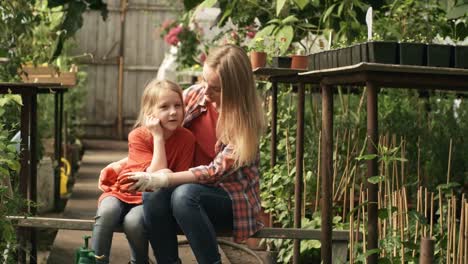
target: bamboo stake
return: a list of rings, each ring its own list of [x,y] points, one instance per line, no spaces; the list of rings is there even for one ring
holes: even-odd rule
[[[342,216],[343,221],[344,221],[346,213],[346,209],[347,201],[346,202],[347,194],[347,189],[345,189],[344,197],[343,202],[343,218]]]
[[[337,192],[334,196],[334,200],[340,200],[343,193],[347,191],[347,188],[350,180],[351,174],[349,170],[350,164],[349,165],[350,155],[350,148],[351,136],[351,132],[347,132],[347,153],[346,158],[344,171],[341,178],[340,182],[337,188]],[[353,147],[353,151],[354,151],[357,145],[357,141]],[[344,188],[341,184],[345,184]],[[353,172],[354,168],[354,166],[352,170]]]
[[[321,156],[320,154],[318,155],[317,172],[317,177],[316,188],[315,203],[315,207],[314,212],[317,212],[319,202],[320,188],[320,181],[321,173],[320,168]],[[318,153],[321,153],[321,130],[319,133],[318,152]]]
[[[431,196],[430,213],[430,227],[429,238],[432,239],[433,229],[433,223],[434,207],[434,194],[435,193],[431,192]]]
[[[392,213],[392,236],[395,237],[397,236],[397,232],[398,224],[397,219],[398,215],[394,213]],[[396,192],[392,192],[392,207],[396,207],[397,205],[397,201]],[[397,256],[397,252],[396,243],[393,248],[393,256],[395,257]]]
[[[367,238],[366,229],[367,224],[366,221],[366,208],[364,205],[362,208],[362,220],[364,228],[363,229],[363,245],[367,245],[367,241],[366,236]],[[364,190],[362,193],[363,200],[364,198],[366,202],[367,201],[368,201],[367,195],[366,197]],[[366,251],[366,246],[364,246],[363,249],[364,256],[366,254],[367,250]],[[367,257],[365,263],[367,264]]]
[[[338,158],[335,158],[334,161],[333,168],[334,168],[332,180],[332,197],[334,193],[335,195],[335,187],[336,181]],[[335,149],[335,157],[337,157],[339,156],[338,153],[339,137],[339,133],[337,131],[335,142],[336,142]]]
[[[408,208],[408,203],[406,191],[406,187],[403,187],[403,191],[404,201],[403,206],[404,204],[404,208],[406,219],[406,226],[409,227],[409,223]],[[410,230],[411,229],[407,228],[407,233],[408,241],[410,238]]]
[[[421,187],[420,185],[417,191],[416,209],[416,212],[419,213],[420,213],[420,194],[422,189],[422,185]],[[418,235],[419,221],[416,221],[415,227],[414,242],[416,244],[418,240]],[[413,248],[412,254],[413,258],[415,255],[415,251]]]
[[[424,215],[427,221],[428,217],[428,191],[426,187],[424,190]],[[424,225],[423,236],[426,237],[427,237],[427,225]]]
[[[393,161],[392,162],[392,166],[394,173],[395,184],[396,188],[392,190],[399,189],[399,182],[397,168],[397,163]],[[392,136],[392,143],[389,149],[396,147],[396,136],[394,133]]]
[[[456,219],[457,205],[456,201],[456,197],[453,197],[452,202],[453,211],[452,216],[452,249],[453,255],[452,253],[453,259],[453,263],[455,263],[457,258],[456,259],[457,254],[456,237],[456,226],[457,228]]]
[[[447,205],[448,205],[447,210],[447,229],[448,233],[447,240],[446,259],[446,264],[450,264],[451,241],[450,236],[451,238],[451,197],[449,197]]]
[[[460,216],[460,226],[459,230],[458,248],[458,252],[459,252],[457,256],[458,262],[460,264],[462,264],[462,256],[466,253],[464,249],[463,237],[464,229],[464,221],[465,199],[465,194],[463,194],[462,197]]]
[[[382,223],[381,223],[382,221],[379,217],[378,219],[378,224],[377,229],[378,227],[379,240],[381,240],[383,238],[382,233],[382,229],[381,227]],[[382,207],[381,196],[381,192],[379,189],[378,192],[377,201],[378,205],[378,209],[379,211]]]
[[[353,233],[354,227],[354,184],[351,188],[350,195],[350,206],[349,204],[351,214],[350,215],[350,227],[349,231],[350,239],[350,262],[353,263],[354,261],[354,231]]]
[[[440,227],[440,235],[443,235],[443,215],[444,215],[443,211],[442,194],[440,186],[438,189],[439,197],[439,209],[440,213],[439,217]]]
[[[465,254],[463,254],[465,257],[465,261],[462,263],[468,263],[468,203],[465,202],[465,213],[464,211],[465,219],[465,234],[463,237],[463,242],[465,245]]]
[[[402,241],[405,241],[404,236],[404,230],[403,215],[403,211],[402,198],[401,191],[398,191],[398,209],[400,234]],[[405,263],[405,253],[404,255],[405,249],[404,244],[402,244],[401,247],[401,254],[400,252],[401,258],[401,263]]]
[[[303,187],[302,202],[301,215],[304,216],[305,216],[306,208],[307,203],[306,205],[307,186],[307,178],[304,174],[303,181]],[[303,159],[303,168],[306,168],[305,159]]]
[[[401,140],[401,156],[403,160],[406,156],[406,141],[404,137],[402,136],[400,140]],[[400,160],[401,168],[401,185],[403,186],[406,180],[405,173],[405,162],[402,160],[401,162]]]
[[[450,139],[449,150],[448,162],[447,179],[447,185],[450,181],[450,177],[451,163],[452,146],[452,139]]]
[[[418,135],[417,150],[418,148],[417,161],[417,172],[418,184],[418,188],[421,184],[420,167],[420,158],[421,154],[420,143],[420,138]]]

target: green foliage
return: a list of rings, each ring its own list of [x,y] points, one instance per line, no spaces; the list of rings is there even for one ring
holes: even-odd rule
[[[20,211],[25,205],[24,199],[20,198],[16,187],[18,183],[18,174],[20,167],[18,160],[18,154],[16,151],[16,142],[11,142],[10,139],[15,134],[18,127],[18,123],[9,123],[12,118],[10,116],[12,113],[19,112],[20,105],[18,96],[14,95],[2,95],[0,98],[0,205],[0,252],[3,252],[0,256],[0,261],[10,263],[13,252],[15,248],[15,239],[16,241],[15,229],[11,223],[4,217],[8,215],[18,215]],[[4,257],[11,258],[8,262]],[[11,250],[6,250],[8,248]]]

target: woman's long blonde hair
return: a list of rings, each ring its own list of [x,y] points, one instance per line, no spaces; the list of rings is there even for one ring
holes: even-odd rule
[[[244,50],[237,46],[231,45],[225,45],[211,51],[205,62],[207,66],[215,70],[220,79],[221,87],[221,109],[217,127],[217,131],[218,139],[225,144],[230,144],[234,146],[234,157],[237,167],[250,164],[256,160],[259,147],[259,142],[264,130],[265,122],[263,110],[259,96],[256,89],[250,61]]]
[[[182,90],[179,85],[173,82],[166,80],[162,80],[152,79],[146,86],[143,92],[141,100],[141,104],[139,114],[134,127],[135,128],[143,125],[145,119],[148,115],[152,114],[153,108],[157,105],[161,91],[165,90],[169,90],[175,92],[179,95],[182,105],[183,102]],[[184,114],[185,116],[185,109]]]

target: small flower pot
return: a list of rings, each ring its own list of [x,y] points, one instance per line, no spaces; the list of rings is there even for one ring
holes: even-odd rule
[[[453,49],[455,50],[454,54],[455,56],[454,67],[459,68],[463,68],[467,69],[468,67],[468,46],[462,46],[458,45]]]
[[[307,69],[308,67],[308,56],[304,55],[293,55],[292,57],[291,68],[294,69]]]
[[[280,56],[278,57],[272,57],[272,67],[279,68],[290,68],[291,64],[291,62],[292,58],[287,56]]]
[[[265,52],[251,51],[250,53],[250,57],[252,68],[253,69],[259,68],[261,67],[265,67],[266,63],[267,54]]]
[[[400,43],[399,44],[399,56],[400,64],[403,65],[414,65],[423,66],[427,65],[426,58],[426,51],[427,45],[422,43],[412,43],[402,42]]]
[[[398,47],[398,43],[390,41],[372,41],[367,43],[368,49],[368,56],[369,62],[375,63],[392,64],[399,64]]]
[[[454,65],[453,60],[453,46],[449,45],[432,44],[428,44],[427,47],[427,66],[438,67],[451,67]]]

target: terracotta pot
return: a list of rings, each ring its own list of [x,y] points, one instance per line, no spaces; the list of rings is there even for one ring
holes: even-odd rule
[[[294,69],[308,69],[308,56],[304,55],[293,55],[292,57],[291,68]]]
[[[252,68],[253,69],[255,69],[261,67],[265,67],[266,63],[267,54],[265,52],[251,51],[250,53],[250,57]]]

